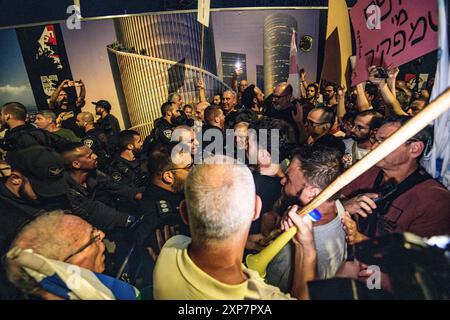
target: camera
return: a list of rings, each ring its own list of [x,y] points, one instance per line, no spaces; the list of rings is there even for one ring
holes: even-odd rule
[[[449,246],[443,249],[428,243],[422,238],[411,233],[406,232],[401,234],[397,233],[375,238],[359,243],[355,245],[355,255],[358,260],[364,263],[378,266],[389,275],[395,299],[450,299],[450,271]]]
[[[377,67],[375,77],[377,78],[381,78],[385,79],[389,78],[389,76],[385,69],[381,67]]]

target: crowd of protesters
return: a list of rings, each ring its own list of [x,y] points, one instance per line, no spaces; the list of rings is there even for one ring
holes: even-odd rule
[[[371,275],[369,267],[350,256],[349,247],[360,242],[386,234],[410,232],[422,237],[450,234],[450,192],[421,167],[420,160],[433,144],[432,129],[426,127],[317,208],[323,217],[316,222],[298,217],[297,211],[309,203],[346,170],[359,161],[428,105],[430,88],[415,90],[397,79],[399,69],[387,69],[388,79],[378,77],[377,68],[370,67],[368,82],[349,89],[324,80],[319,83],[308,83],[306,73],[301,72],[300,97],[293,97],[293,86],[285,82],[277,84],[267,98],[260,88],[235,74],[232,88],[207,98],[203,81],[198,82],[199,99],[186,104],[181,93],[172,93],[161,106],[161,117],[155,121],[148,137],[130,129],[120,131],[118,120],[111,114],[112,105],[106,100],[95,101],[95,115],[84,110],[86,91],[82,82],[76,82],[81,89],[75,101],[70,101],[66,92],[72,81],[64,80],[51,96],[48,109],[38,111],[32,123],[26,108],[19,102],[6,103],[1,108],[0,126],[5,132],[1,140],[0,183],[0,255],[4,257],[0,272],[0,299],[62,299],[58,292],[42,285],[29,265],[17,257],[17,250],[31,250],[35,254],[119,279],[132,285],[155,299],[308,299],[308,282],[344,276],[362,281]],[[297,234],[268,265],[265,282],[257,272],[242,265],[248,253],[257,253],[268,244],[263,240],[277,229],[285,230],[297,226]],[[390,291],[390,275],[383,273],[383,290]]]

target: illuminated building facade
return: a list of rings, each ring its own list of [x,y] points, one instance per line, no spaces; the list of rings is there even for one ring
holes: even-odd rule
[[[239,76],[238,80],[241,79],[247,79],[247,67],[246,56],[245,54],[228,52],[221,52],[221,56],[219,66],[221,73],[223,82],[229,86],[231,86],[232,77],[235,70],[238,66],[242,69],[243,73]]]
[[[264,23],[264,91],[266,95],[271,94],[276,84],[287,81],[289,74],[289,60],[292,29],[297,30],[297,22],[295,18],[288,14],[280,13],[276,13],[266,17]]]
[[[126,104],[130,126],[147,136],[153,127],[153,121],[161,116],[160,107],[166,100],[170,93],[176,92],[182,95],[185,103],[194,104],[198,101],[197,83],[200,76],[201,26],[196,19],[196,13],[168,14],[123,17],[115,20],[115,27],[118,42],[108,46],[112,71],[118,73],[114,76],[120,102]],[[216,65],[212,25],[205,29],[203,75],[207,96],[212,97],[215,92],[222,91],[228,88],[216,75]]]

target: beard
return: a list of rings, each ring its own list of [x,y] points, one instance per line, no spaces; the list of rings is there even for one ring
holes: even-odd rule
[[[280,111],[278,110],[282,110],[282,109],[281,105],[277,103],[273,103],[273,105],[274,109]]]
[[[175,193],[179,193],[183,192],[184,188],[184,180],[180,179],[179,178],[175,176],[174,182],[172,186],[172,190],[173,189]]]
[[[66,97],[64,98],[59,101],[59,105],[61,106],[66,105],[68,105],[68,98]]]
[[[365,135],[361,137],[358,137],[352,133],[351,132],[350,136],[354,141],[362,143],[360,142],[363,142],[368,141],[370,137],[370,134]]]
[[[301,207],[298,196],[290,196],[286,194],[283,189],[283,191],[280,197],[275,203],[273,208],[279,215],[283,215],[287,210],[290,206],[295,205],[295,204],[300,206]]]

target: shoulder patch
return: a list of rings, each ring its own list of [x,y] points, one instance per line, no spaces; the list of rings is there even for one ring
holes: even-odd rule
[[[114,181],[118,182],[122,179],[122,175],[118,172],[113,172],[111,176]]]
[[[163,135],[168,139],[170,140],[172,135],[172,131],[171,129],[167,129],[163,131]]]
[[[83,139],[83,144],[88,147],[91,148],[93,144],[94,143],[92,139],[85,139],[84,141]]]
[[[62,176],[63,174],[64,169],[61,167],[50,167],[48,170],[48,177],[53,178]]]

